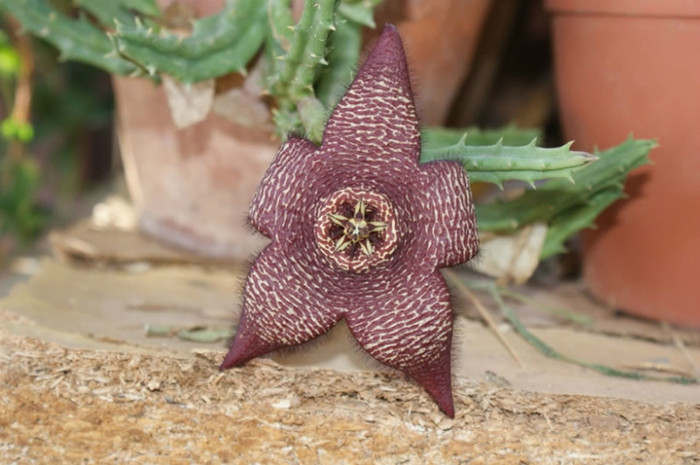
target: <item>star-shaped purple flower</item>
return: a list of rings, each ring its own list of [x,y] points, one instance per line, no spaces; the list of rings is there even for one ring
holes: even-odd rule
[[[281,347],[298,345],[322,335],[343,318],[359,344],[378,361],[408,374],[425,388],[448,416],[455,416],[451,390],[450,354],[453,316],[448,288],[438,268],[465,263],[477,253],[478,241],[474,210],[466,174],[460,163],[444,161],[418,164],[421,146],[420,133],[402,43],[394,26],[386,26],[376,45],[328,121],[321,147],[301,138],[288,138],[266,173],[250,207],[250,219],[255,228],[272,240],[252,264],[245,286],[242,314],[234,340],[221,369],[233,367]]]

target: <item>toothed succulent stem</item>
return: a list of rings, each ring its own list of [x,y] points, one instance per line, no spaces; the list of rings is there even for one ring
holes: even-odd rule
[[[186,37],[165,32],[160,33],[143,24],[123,25],[118,26],[115,39],[119,52],[130,59],[145,66],[153,76],[163,72],[186,84],[217,77],[232,72],[245,73],[246,66],[260,48],[265,36],[266,4],[258,0],[227,0],[224,9],[218,13],[194,22],[192,34]]]
[[[598,215],[611,205],[617,200],[624,196],[622,189],[615,187],[610,187],[597,192],[588,199],[587,202],[570,208],[553,217],[548,226],[547,232],[544,245],[540,255],[541,260],[566,251],[564,244],[567,239],[577,232],[585,228],[590,228],[594,227],[594,222]]]
[[[267,53],[268,58],[267,73],[268,92],[276,99],[278,108],[275,119],[280,137],[284,138],[290,133],[304,132],[314,143],[320,143],[329,109],[336,103],[333,99],[341,93],[352,78],[352,71],[357,64],[361,45],[361,29],[363,25],[373,26],[373,11],[381,0],[306,0],[300,21],[293,27],[286,3],[268,0],[269,27]]]
[[[330,31],[335,30],[334,21],[334,16],[337,0],[306,0],[301,18],[293,30],[292,42],[288,52],[281,59],[282,63],[279,69],[279,74],[271,88],[271,94],[282,100],[286,99],[296,103],[303,98],[314,96],[313,84],[321,67],[327,65],[326,58],[326,45]]]
[[[73,0],[74,4],[95,17],[103,27],[109,30],[115,28],[115,22],[123,24],[133,24],[135,16],[131,13],[134,11],[150,16],[160,16],[160,9],[154,0]]]
[[[316,143],[320,143],[326,116],[326,107],[315,97],[314,84],[322,68],[327,65],[326,52],[330,32],[335,29],[334,16],[338,0],[306,0],[300,21],[291,27],[291,16],[288,5],[281,6],[284,2],[274,5],[268,2],[269,20],[268,42],[268,91],[276,100],[278,110],[275,116],[275,120],[279,136],[284,139],[289,133],[305,132],[310,139]]]
[[[45,0],[13,0],[0,2],[0,9],[12,14],[22,25],[23,29],[52,44],[60,51],[62,60],[74,60],[90,64],[106,70],[111,73],[121,75],[138,75],[143,74],[142,69],[135,64],[113,53],[113,43],[107,35],[82,16],[77,19],[73,19],[57,11]]]
[[[494,144],[485,146],[475,146],[467,144],[467,133],[456,144],[438,147],[424,147],[421,156],[421,161],[444,160],[460,161],[470,175],[471,181],[490,182],[502,187],[502,183],[506,180],[518,180],[534,184],[536,180],[555,178],[565,178],[572,181],[572,174],[574,170],[589,162],[594,161],[595,157],[587,153],[570,150],[572,142],[557,148],[545,148],[536,146],[536,139],[532,139],[527,145],[517,146],[504,145],[502,139]]]
[[[316,90],[319,100],[328,108],[334,107],[352,78],[359,59],[362,40],[362,25],[347,18],[342,13],[341,7],[336,15],[336,30],[331,34],[328,49],[328,59],[329,65],[321,70]]]
[[[565,239],[583,227],[589,226],[592,219],[606,207],[623,195],[623,185],[628,174],[634,169],[648,162],[648,153],[656,145],[654,141],[629,139],[623,143],[598,154],[598,160],[572,173],[573,185],[568,179],[554,179],[509,201],[477,205],[478,226],[481,232],[489,231],[504,233],[511,233],[525,225],[535,222],[544,222],[550,224],[551,230],[548,234],[542,256],[546,258],[560,249]]]
[[[458,129],[439,127],[427,127],[422,131],[423,141],[423,150],[432,149],[453,145],[458,143],[466,133],[467,137],[466,141],[467,145],[480,146],[493,145],[501,139],[504,145],[513,146],[527,145],[534,139],[541,138],[541,130],[537,128],[519,128],[512,124],[503,127],[492,129],[484,129],[474,126]]]

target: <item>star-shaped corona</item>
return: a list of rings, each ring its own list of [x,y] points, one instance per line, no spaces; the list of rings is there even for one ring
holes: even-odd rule
[[[448,416],[454,416],[450,360],[453,320],[449,291],[439,269],[464,263],[477,254],[478,242],[475,214],[466,173],[458,162],[442,161],[419,164],[420,132],[404,52],[397,30],[387,24],[373,50],[329,118],[320,148],[306,139],[291,137],[284,143],[260,184],[249,211],[250,222],[272,241],[253,262],[246,281],[241,316],[231,348],[222,364],[222,369],[238,366],[253,358],[284,347],[299,345],[324,334],[343,318],[360,346],[377,361],[404,372],[424,387]]]

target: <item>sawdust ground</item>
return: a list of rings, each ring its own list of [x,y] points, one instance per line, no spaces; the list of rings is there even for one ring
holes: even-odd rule
[[[676,403],[655,404],[598,397],[528,393],[490,383],[460,380],[455,383],[456,419],[443,416],[419,388],[398,374],[365,372],[345,373],[331,370],[284,368],[269,360],[254,361],[247,366],[222,373],[216,369],[223,353],[216,351],[200,351],[190,356],[165,356],[65,348],[31,338],[0,334],[0,463],[126,463],[151,464],[219,463],[382,464],[485,464],[490,463],[517,464],[634,463],[685,464],[700,463],[700,405]]]

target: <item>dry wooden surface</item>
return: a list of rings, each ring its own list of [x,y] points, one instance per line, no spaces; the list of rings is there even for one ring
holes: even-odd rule
[[[219,463],[340,464],[618,464],[627,463],[690,464],[700,462],[700,406],[686,403],[655,404],[597,397],[530,393],[491,383],[460,380],[455,384],[456,419],[445,418],[419,388],[398,374],[365,372],[345,373],[332,370],[284,368],[269,360],[259,360],[222,374],[217,368],[223,352],[206,351],[187,356],[157,355],[64,348],[32,338],[13,336],[0,332],[0,463],[124,463],[157,464]]]

